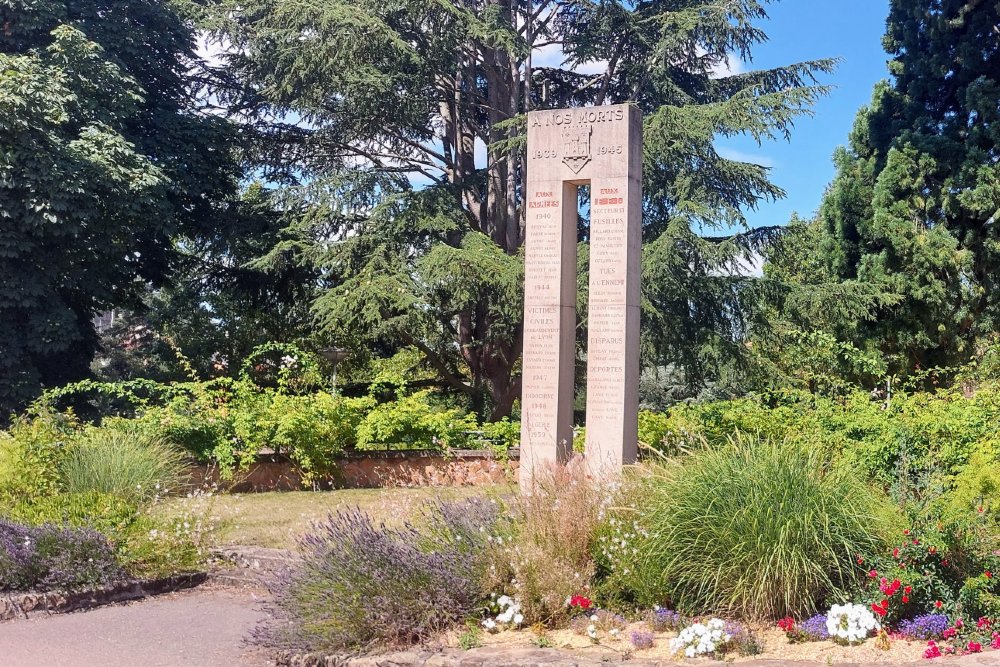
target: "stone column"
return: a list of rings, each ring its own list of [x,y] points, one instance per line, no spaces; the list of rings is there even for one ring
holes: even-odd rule
[[[554,174],[530,164],[528,180],[525,253],[525,303],[522,369],[521,439],[519,476],[522,489],[531,489],[537,469],[551,463],[565,463],[572,451],[572,415],[574,392],[576,297],[577,190],[575,185],[565,183]]]
[[[642,204],[641,183],[642,151],[641,118],[637,109],[628,105],[532,112],[528,117],[528,171],[526,201],[526,257],[521,456],[520,477],[522,490],[530,489],[539,465],[565,461],[572,451],[572,417],[575,341],[577,186],[591,183],[590,303],[589,310],[587,430],[586,459],[594,474],[613,474],[636,458],[639,357],[639,272]]]
[[[591,179],[591,201],[587,367],[586,462],[593,473],[602,476],[617,473],[623,464],[635,463],[637,453],[638,384],[640,368],[639,342],[642,196],[642,151],[641,122],[637,108],[629,107],[629,122],[610,125],[607,140],[620,159],[607,162]]]

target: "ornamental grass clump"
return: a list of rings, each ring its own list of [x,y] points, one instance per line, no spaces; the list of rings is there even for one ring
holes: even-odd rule
[[[779,442],[738,437],[722,448],[702,450],[690,456],[662,464],[643,481],[642,521],[649,535],[641,544],[637,558],[636,597],[645,604],[669,602],[687,614],[720,613],[754,620],[815,613],[819,604],[831,596],[843,593],[865,576],[855,558],[882,550],[891,508],[883,497],[868,487],[850,470],[835,466],[813,449],[792,441]]]
[[[103,534],[88,528],[57,527],[49,524],[31,527],[0,519],[0,592],[23,591],[61,591],[68,592],[93,589],[125,581],[125,573],[117,561],[114,548]]]
[[[422,531],[410,525],[398,529],[375,524],[368,515],[357,510],[337,512],[300,539],[301,563],[285,575],[276,587],[271,619],[254,633],[259,643],[279,649],[316,652],[382,648],[416,643],[463,622],[480,611],[482,601],[489,595],[481,587],[484,547],[498,512],[491,503],[477,499],[471,502],[439,503],[431,508],[432,526]]]
[[[109,428],[94,428],[81,437],[69,450],[61,465],[64,488],[69,493],[95,492],[113,495],[135,502],[149,501],[167,490],[176,490],[181,482],[185,460],[181,452],[164,440],[142,433],[139,429],[122,426]]]

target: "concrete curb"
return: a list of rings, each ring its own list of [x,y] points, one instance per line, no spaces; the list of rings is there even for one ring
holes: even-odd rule
[[[206,573],[201,572],[150,580],[128,582],[95,590],[72,593],[49,592],[17,594],[0,597],[0,622],[3,622],[88,609],[116,603],[131,601],[194,587],[203,583],[209,578]]]

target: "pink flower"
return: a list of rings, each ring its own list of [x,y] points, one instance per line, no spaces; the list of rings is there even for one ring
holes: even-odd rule
[[[982,651],[982,646],[980,643],[973,641],[969,641],[966,648],[968,652],[973,653],[977,653]]]

